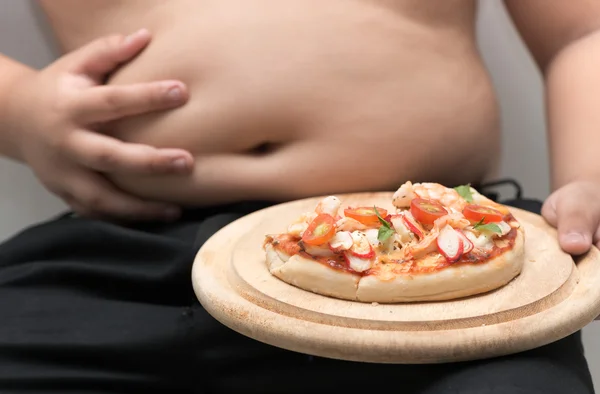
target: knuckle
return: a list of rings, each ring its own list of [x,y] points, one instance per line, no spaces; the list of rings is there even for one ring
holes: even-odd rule
[[[114,167],[119,166],[121,170],[139,173],[152,173],[158,168],[166,166],[164,164],[160,165],[158,164],[162,159],[155,156],[151,148],[148,149],[144,147],[131,147],[122,153],[122,158],[114,157],[110,165]]]
[[[102,105],[107,108],[114,113],[118,115],[122,114],[124,109],[123,107],[121,98],[118,90],[112,89],[105,93],[102,97]]]
[[[51,108],[54,113],[60,115],[67,114],[72,112],[76,106],[77,101],[67,96],[63,95],[58,95],[58,97],[49,104]]]
[[[77,116],[82,106],[82,97],[81,95],[63,87],[57,88],[55,98],[47,104],[48,105],[55,119],[66,121],[73,120],[73,116]]]
[[[146,100],[149,105],[160,105],[164,104],[167,99],[168,101],[168,88],[161,84],[156,85],[158,86],[154,86],[146,93]]]
[[[104,211],[106,204],[104,196],[100,193],[91,193],[84,198],[83,199],[83,203],[85,210],[90,211],[94,211],[99,212]]]
[[[78,152],[82,150],[81,145],[78,141],[77,135],[71,130],[65,129],[62,134],[59,134],[50,139],[50,146],[56,153],[56,158],[59,159],[61,158],[60,153],[64,154],[69,157],[72,157],[75,153],[76,157]]]
[[[123,93],[127,100],[128,105],[131,110],[135,111],[152,109],[160,102],[161,98],[161,94],[158,89],[146,86],[144,87],[141,86],[137,87],[131,87]]]
[[[96,153],[94,159],[97,165],[103,168],[112,168],[116,167],[119,163],[119,159],[117,154],[113,151],[103,149]]]
[[[65,153],[69,153],[72,149],[72,141],[68,134],[66,135],[58,135],[53,138],[49,139],[48,144],[51,149],[56,152]]]
[[[169,95],[171,87],[164,83],[160,82],[158,83],[153,83],[140,87],[136,89],[135,96],[136,105],[142,108],[148,109],[150,110],[164,108],[172,106],[174,101]]]
[[[171,159],[158,156],[156,156],[154,151],[150,148],[143,151],[143,158],[140,158],[139,163],[139,169],[147,173],[159,172],[171,168]]]

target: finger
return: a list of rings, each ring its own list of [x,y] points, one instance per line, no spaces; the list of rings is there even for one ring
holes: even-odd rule
[[[597,204],[582,204],[583,197],[578,193],[562,193],[556,199],[556,208],[557,226],[559,242],[564,251],[574,255],[578,255],[587,252],[592,243],[592,235],[597,228],[600,221],[600,210]]]
[[[552,194],[554,195],[549,196],[546,200],[542,206],[541,213],[544,218],[551,226],[556,227],[558,222],[556,210],[556,194]]]
[[[97,171],[108,173],[148,174],[149,175],[171,173],[189,173],[193,167],[194,158],[190,153],[182,149],[158,148],[147,145],[123,142],[114,138],[93,132],[82,130],[71,134],[64,144],[65,153],[72,159],[84,166]]]
[[[181,105],[187,101],[188,93],[184,84],[178,81],[162,81],[127,85],[99,86],[90,89],[81,96],[74,111],[74,117],[78,120],[87,124],[99,122],[103,122],[154,111],[170,109]]]
[[[151,40],[151,34],[147,29],[142,29],[126,37],[119,35],[108,36],[97,39],[77,50],[73,52],[67,57],[72,63],[71,71],[78,74],[83,74],[92,78],[99,82],[103,81],[105,76],[116,69],[120,65],[132,59],[144,49]]]
[[[82,172],[80,176],[71,184],[69,192],[71,204],[81,216],[96,218],[102,218],[106,217],[137,221],[142,220],[154,220],[169,221],[177,219],[181,213],[180,207],[169,204],[149,202],[127,194],[117,188],[99,174]]]

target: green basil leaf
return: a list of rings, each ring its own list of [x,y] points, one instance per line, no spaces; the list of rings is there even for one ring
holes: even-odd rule
[[[498,225],[494,223],[489,223],[487,224],[475,225],[474,228],[480,231],[484,231],[491,232],[499,234],[503,233],[501,229]]]
[[[391,229],[391,224],[386,221],[386,220],[381,217],[376,207],[374,205],[374,210],[379,220],[382,224],[384,226],[388,228],[389,229]]]
[[[378,236],[378,240],[383,243],[384,242],[393,235],[395,231],[392,228],[384,226],[379,227]]]
[[[473,202],[473,197],[471,192],[471,188],[470,184],[466,184],[468,185],[464,185],[458,186],[454,188],[458,193],[461,197],[462,197],[468,202]]]

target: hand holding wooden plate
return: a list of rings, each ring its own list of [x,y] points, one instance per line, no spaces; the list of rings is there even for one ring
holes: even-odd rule
[[[535,348],[563,338],[584,327],[600,314],[600,252],[594,247],[585,255],[575,261],[559,247],[555,230],[538,215],[515,208],[509,209],[525,229],[525,262],[521,274],[504,287],[480,295],[449,301],[393,304],[370,304],[331,298],[306,291],[283,282],[269,273],[262,247],[265,235],[280,232],[297,216],[314,208],[320,198],[311,198],[273,206],[250,214],[232,223],[213,235],[198,252],[192,271],[193,286],[199,300],[206,310],[224,325],[254,339],[286,349],[324,357],[367,362],[392,363],[436,363],[468,360],[499,356]],[[373,201],[390,201],[391,193],[366,194],[342,195],[344,203],[373,205]]]

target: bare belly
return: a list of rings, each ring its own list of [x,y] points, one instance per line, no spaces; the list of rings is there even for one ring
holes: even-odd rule
[[[204,0],[169,2],[141,2],[119,7],[115,1],[100,22],[90,23],[88,38],[83,25],[76,30],[82,42],[101,34],[113,33],[115,28],[131,31],[143,26],[150,28],[155,37],[147,50],[110,79],[111,85],[176,77],[187,83],[191,93],[190,103],[174,111],[136,117],[114,124],[115,135],[125,140],[190,150],[197,159],[192,176],[116,177],[112,179],[124,189],[146,197],[196,206],[250,199],[287,200],[322,194],[374,190],[392,190],[407,179],[436,181],[453,184],[479,181],[496,168],[499,144],[496,104],[490,81],[477,52],[472,25],[473,1],[451,1],[454,11],[407,12],[414,1],[400,1],[384,7],[374,1],[322,0]],[[58,38],[67,34],[57,29]],[[69,50],[69,39],[62,40]]]

